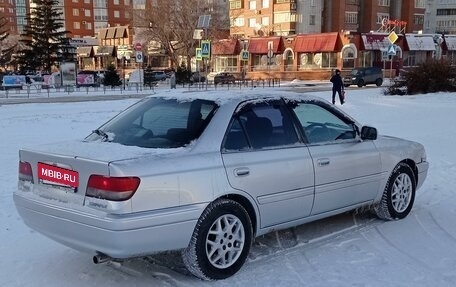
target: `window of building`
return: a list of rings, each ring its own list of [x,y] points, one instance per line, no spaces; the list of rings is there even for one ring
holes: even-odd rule
[[[262,17],[261,20],[261,24],[264,26],[268,26],[269,24],[269,17]]]
[[[86,29],[88,30],[92,30],[92,23],[88,22],[86,24]]]
[[[120,16],[120,12],[116,10],[114,12],[114,16],[115,18],[119,18]]]
[[[91,17],[91,10],[89,9],[85,9],[84,13],[86,17]]]
[[[414,14],[414,24],[417,25],[423,25],[424,23],[424,15],[422,14]]]
[[[252,10],[256,10],[256,0],[254,1],[249,1],[249,9]]]
[[[345,12],[345,23],[350,24],[358,24],[358,12]]]
[[[317,6],[316,5],[316,4],[315,0],[311,0],[310,6],[313,7]]]
[[[129,6],[130,4],[130,0],[124,0],[124,4],[125,6]]]
[[[269,0],[262,0],[262,8],[269,8]]]
[[[295,22],[296,20],[296,15],[289,12],[282,12],[280,13],[275,13],[274,16],[274,23],[284,23]]]
[[[79,9],[77,8],[73,8],[72,11],[73,16],[79,16]]]
[[[309,18],[309,25],[316,25],[316,16],[314,15],[310,15]]]
[[[84,0],[85,5],[86,4],[90,4],[91,2],[91,0]]]
[[[256,27],[256,19],[254,18],[250,18],[249,21],[249,27]]]
[[[78,3],[78,0],[72,0],[73,3]]]
[[[415,0],[415,8],[425,8],[425,0]]]
[[[113,4],[115,5],[119,5],[119,0],[113,0]]]
[[[80,22],[73,22],[73,28],[76,29],[80,29]]]
[[[437,15],[439,16],[443,16],[456,15],[456,9],[437,9]]]
[[[375,23],[380,24],[382,24],[384,20],[384,19],[389,20],[389,14],[387,13],[377,13],[377,22]]]
[[[239,1],[230,1],[230,9],[238,9],[242,8],[242,1],[238,0]]]
[[[232,17],[231,20],[231,27],[242,27],[246,24],[245,23],[244,17]]]
[[[381,6],[385,6],[389,7],[390,5],[390,0],[378,0],[378,5]]]

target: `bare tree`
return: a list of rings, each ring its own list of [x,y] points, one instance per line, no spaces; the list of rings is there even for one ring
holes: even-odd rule
[[[4,67],[5,66],[11,61],[11,57],[13,50],[15,47],[17,42],[15,43],[12,38],[9,34],[9,25],[8,21],[3,12],[0,11],[0,67]],[[17,41],[17,36],[15,40]]]
[[[212,39],[215,37],[219,37],[220,25],[225,25],[224,30],[229,28],[227,21],[216,21],[220,18],[215,4],[211,3],[211,7],[208,6],[207,1],[197,0],[155,0],[147,2],[145,9],[134,9],[133,26],[139,28],[138,36],[147,41],[155,41],[159,43],[165,52],[170,58],[174,67],[179,66],[179,56],[183,56],[187,58],[187,65],[189,68],[191,57],[195,55],[195,48],[198,44],[197,40],[193,39],[193,33],[197,26],[198,17],[203,14],[211,14],[212,18],[212,24],[207,31],[205,38]]]

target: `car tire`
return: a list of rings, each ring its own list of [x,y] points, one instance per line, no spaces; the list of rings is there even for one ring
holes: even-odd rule
[[[365,84],[364,80],[359,80],[357,84],[358,87],[363,87]]]
[[[237,272],[243,265],[248,255],[252,243],[253,233],[251,220],[247,212],[243,206],[235,201],[227,199],[219,199],[209,204],[202,214],[197,223],[188,247],[182,253],[183,262],[189,271],[197,277],[206,280],[216,280],[228,278]],[[230,229],[226,229],[229,225]]]
[[[375,82],[376,86],[379,87],[382,85],[383,81],[381,78],[378,78]]]
[[[415,176],[411,167],[405,163],[399,163],[394,169],[388,180],[381,200],[374,208],[375,213],[380,219],[389,220],[401,219],[406,217],[411,211],[414,201],[416,189],[416,181]]]

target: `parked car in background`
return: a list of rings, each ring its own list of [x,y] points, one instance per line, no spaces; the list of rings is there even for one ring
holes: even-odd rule
[[[236,80],[236,78],[233,74],[225,72],[221,72],[223,73],[218,73],[218,74],[214,76],[214,83],[215,85],[220,84],[234,84]]]
[[[392,137],[378,136],[375,127],[363,126],[343,111],[321,98],[281,92],[266,95],[226,91],[215,94],[199,93],[183,93],[178,96],[151,96],[140,101],[92,132],[85,140],[37,146],[19,150],[19,169],[18,190],[14,192],[15,205],[24,222],[33,229],[72,248],[92,254],[94,263],[146,255],[161,251],[182,249],[182,260],[192,274],[203,279],[224,279],[236,273],[245,262],[254,238],[275,230],[283,229],[362,207],[372,208],[379,218],[387,220],[402,219],[411,212],[416,191],[424,182],[429,168],[424,147],[419,143]]]
[[[165,72],[163,71],[152,71],[152,75],[155,80],[158,81],[165,81],[167,78],[167,76]]]
[[[206,82],[206,77],[201,73],[197,72],[193,72],[190,77],[190,80],[189,78],[190,83],[202,82]]]
[[[362,68],[356,68],[351,71],[349,75],[345,76],[343,80],[344,82],[344,86],[347,87],[351,85],[357,85],[358,87],[362,87],[368,84],[374,84],[378,86],[381,86],[383,82],[383,73],[381,69],[377,67],[364,67]]]

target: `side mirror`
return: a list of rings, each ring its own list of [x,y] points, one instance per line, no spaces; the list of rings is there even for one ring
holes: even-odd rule
[[[361,130],[361,139],[364,140],[376,140],[377,138],[377,129],[373,127],[367,126],[363,126]]]

